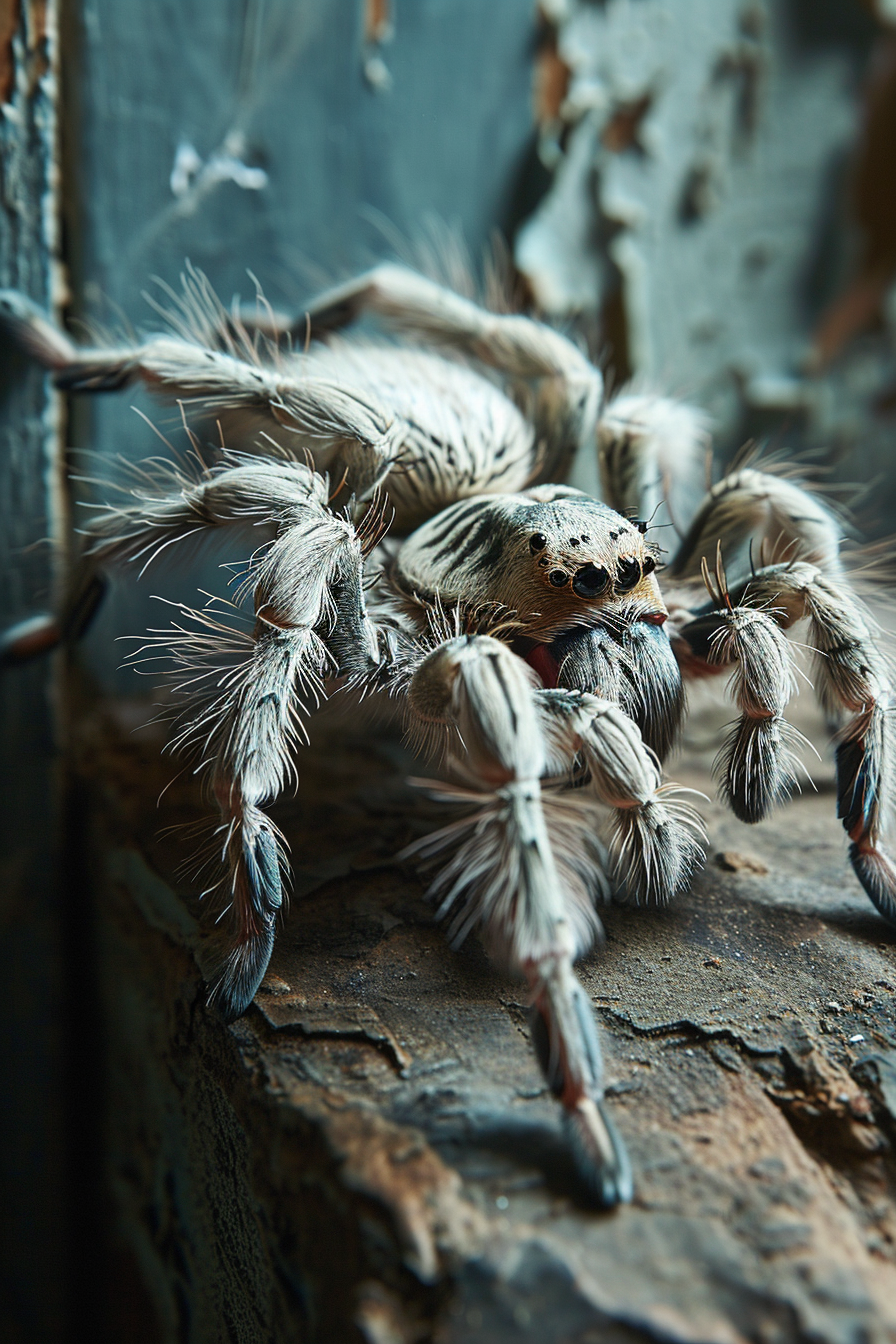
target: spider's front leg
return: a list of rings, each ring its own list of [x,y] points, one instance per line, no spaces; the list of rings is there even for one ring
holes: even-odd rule
[[[705,833],[701,816],[680,798],[681,788],[663,782],[658,757],[645,743],[637,726],[618,705],[581,691],[544,690],[536,692],[536,705],[548,750],[547,770],[550,775],[570,774],[581,763],[587,774],[588,789],[603,806],[612,809],[610,844],[610,869],[616,889],[640,904],[664,904],[689,885],[694,870],[702,864]]]
[[[480,925],[491,956],[527,981],[533,1008],[533,1041],[548,1083],[565,1108],[582,1177],[602,1207],[609,1207],[631,1199],[631,1173],[627,1155],[604,1106],[601,1053],[590,1003],[574,974],[572,961],[589,947],[599,926],[592,902],[604,884],[599,849],[593,840],[593,810],[580,800],[544,795],[540,781],[547,765],[547,750],[530,678],[522,661],[496,639],[480,636],[450,639],[428,656],[415,672],[409,687],[410,718],[427,733],[442,727],[454,752],[464,752],[453,764],[470,786],[462,790],[442,789],[444,797],[478,805],[474,815],[418,842],[406,854],[428,864],[446,850],[454,853],[432,884],[431,895],[440,901],[439,916],[454,914],[449,933],[455,947],[475,925]]]
[[[130,561],[149,563],[176,550],[196,534],[222,528],[244,534],[248,527],[258,548],[247,566],[241,593],[254,595],[255,623],[250,632],[225,621],[214,605],[198,612],[181,607],[182,621],[152,635],[145,652],[173,666],[175,701],[181,705],[173,748],[192,754],[207,773],[221,819],[210,850],[211,862],[223,864],[223,877],[213,886],[225,894],[232,932],[231,946],[212,994],[228,1018],[245,1011],[265,971],[272,950],[276,914],[281,904],[285,859],[278,831],[263,810],[294,772],[292,749],[304,736],[303,716],[308,702],[320,699],[326,676],[369,673],[380,662],[375,634],[365,610],[361,576],[366,533],[327,507],[327,481],[300,463],[235,460],[192,479],[168,469],[160,482],[179,487],[167,494],[144,483],[132,493],[132,502],[106,510],[90,525],[86,572]]]
[[[303,463],[290,460],[268,462],[225,453],[218,466],[190,474],[171,464],[155,463],[152,468],[135,470],[133,488],[120,487],[127,502],[103,505],[83,530],[84,550],[72,571],[60,610],[27,619],[0,635],[0,667],[12,665],[45,653],[65,640],[75,641],[86,633],[107,589],[106,570],[135,566],[141,578],[148,567],[181,560],[190,546],[207,540],[211,532],[228,532],[231,542],[257,552],[296,525],[306,527],[311,545],[320,528],[327,529],[334,517],[328,507],[328,480]],[[359,606],[352,586],[337,585],[328,599],[337,607],[332,637],[348,652],[364,647],[363,604]],[[373,507],[367,514],[363,531],[369,538],[380,518]],[[329,549],[324,543],[320,553],[325,558]]]

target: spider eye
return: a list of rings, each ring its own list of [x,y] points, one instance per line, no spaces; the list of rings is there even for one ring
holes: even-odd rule
[[[644,559],[642,566],[642,571],[645,576],[653,572],[656,568],[656,561],[653,556],[647,555]]]
[[[573,580],[573,588],[577,595],[584,598],[594,598],[603,593],[609,585],[610,577],[606,569],[590,563],[577,570]]]
[[[534,554],[544,550],[547,544],[547,539],[542,533],[534,533],[530,539],[530,551]]]
[[[635,587],[641,578],[641,566],[638,560],[632,557],[625,557],[619,561],[615,586],[617,593],[623,593],[628,592]]]
[[[569,577],[563,570],[551,570],[548,576],[550,583],[556,587],[561,587],[566,585],[569,581]]]

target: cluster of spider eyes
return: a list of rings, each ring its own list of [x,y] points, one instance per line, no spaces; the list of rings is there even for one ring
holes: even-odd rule
[[[621,557],[613,576],[603,567],[589,562],[580,567],[572,577],[572,586],[575,593],[582,598],[590,599],[605,595],[611,586],[616,595],[628,593],[636,586],[643,576],[650,574],[657,567],[653,557],[647,555],[642,562],[634,557]],[[570,576],[563,570],[553,569],[546,575],[553,586],[560,588],[569,582]],[[534,533],[530,539],[530,550],[534,556],[547,547],[547,538],[542,533]],[[591,539],[586,535],[571,540],[571,544],[586,543]],[[543,559],[540,563],[545,566],[548,562]]]

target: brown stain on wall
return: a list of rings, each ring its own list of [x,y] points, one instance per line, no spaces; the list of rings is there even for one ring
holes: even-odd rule
[[[854,164],[850,211],[861,233],[861,247],[850,281],[822,317],[814,336],[813,369],[822,371],[856,335],[880,322],[883,299],[896,273],[896,140],[892,131],[896,123],[896,33],[892,28],[882,33],[873,56],[865,91],[865,113]]]
[[[49,70],[49,55],[47,43],[48,32],[47,9],[49,0],[29,0],[27,12],[28,16],[28,80],[29,94],[33,93],[36,84]]]
[[[364,40],[370,44],[376,44],[386,39],[391,27],[390,0],[364,0]]]
[[[601,142],[603,147],[614,153],[621,153],[629,149],[644,152],[640,140],[640,131],[643,120],[650,108],[653,100],[652,93],[645,93],[641,98],[618,105],[601,133]]]
[[[533,102],[536,125],[540,127],[550,125],[557,121],[569,87],[571,72],[569,67],[560,55],[557,27],[539,10],[539,29],[534,66]]]
[[[15,83],[15,67],[13,49],[13,38],[19,23],[21,9],[20,0],[0,0],[0,102],[5,104],[11,101]]]
[[[48,0],[28,0],[25,9],[25,22],[22,36],[25,44],[28,97],[32,95],[37,84],[49,68],[49,57],[47,48],[48,26]],[[16,69],[13,43],[16,34],[22,27],[22,0],[0,0],[0,103],[7,104],[13,101],[16,82]]]

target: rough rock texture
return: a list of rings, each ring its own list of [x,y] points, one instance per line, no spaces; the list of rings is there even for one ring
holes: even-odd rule
[[[436,819],[401,781],[407,763],[395,738],[324,719],[303,762],[303,801],[278,810],[293,851],[297,885],[268,976],[248,1016],[228,1030],[203,1008],[193,955],[206,956],[196,925],[171,884],[178,837],[153,840],[154,828],[194,817],[196,803],[183,779],[166,793],[160,814],[147,816],[142,802],[159,769],[152,750],[95,723],[86,735],[85,766],[104,802],[97,847],[112,1088],[107,1143],[125,1282],[141,1284],[140,1318],[163,1340],[474,1341],[879,1341],[896,1339],[896,1013],[896,942],[847,871],[827,765],[817,770],[818,786],[768,825],[749,831],[714,804],[707,807],[713,850],[692,891],[668,910],[609,909],[606,944],[580,967],[604,1033],[615,1115],[631,1149],[637,1175],[636,1204],[611,1216],[596,1215],[583,1204],[527,1039],[522,989],[493,973],[476,941],[452,955],[424,902],[419,881],[393,864],[394,852]],[[706,790],[706,752],[725,710],[696,719],[690,748],[670,774]],[[135,1290],[116,1305],[130,1322]]]

